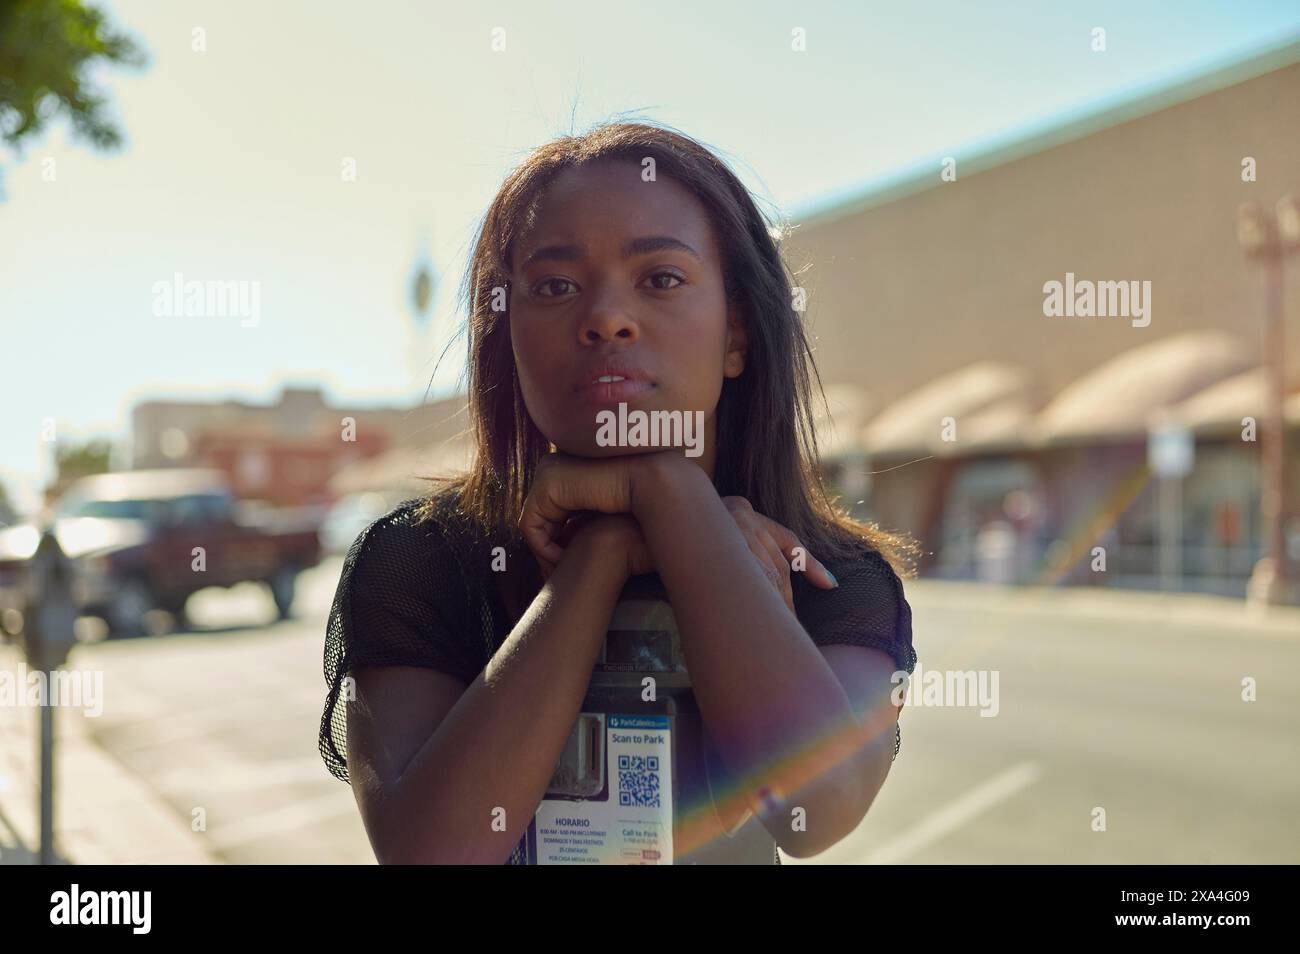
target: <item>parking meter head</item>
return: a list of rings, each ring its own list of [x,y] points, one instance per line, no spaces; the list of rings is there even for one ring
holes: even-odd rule
[[[40,542],[27,567],[27,591],[25,621],[22,632],[23,647],[29,664],[44,671],[63,665],[75,643],[75,624],[77,612],[72,592],[71,566],[52,530],[48,527],[42,531]]]

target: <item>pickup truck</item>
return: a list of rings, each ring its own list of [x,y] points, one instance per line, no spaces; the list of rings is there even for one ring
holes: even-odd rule
[[[297,573],[320,562],[321,548],[314,516],[257,509],[255,504],[235,501],[223,474],[217,470],[180,468],[118,472],[84,478],[72,484],[55,505],[50,517],[56,538],[73,567],[72,590],[80,614],[104,617],[113,635],[139,635],[149,631],[148,619],[159,609],[183,620],[185,603],[193,592],[209,586],[229,587],[250,580],[268,585],[280,619],[290,615]],[[39,540],[39,528],[32,523],[0,530],[0,626],[11,636],[22,625],[22,573]]]

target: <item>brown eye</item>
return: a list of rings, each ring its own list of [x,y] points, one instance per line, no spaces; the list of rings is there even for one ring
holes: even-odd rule
[[[653,283],[660,279],[668,278],[676,281],[679,285],[684,283],[684,279],[675,273],[666,271],[656,272],[649,280]],[[656,290],[670,290],[678,285],[655,285]]]
[[[557,283],[564,285],[574,285],[571,281],[561,278],[550,278],[544,280],[534,287],[533,294],[542,297],[558,297],[564,292],[556,293],[551,293],[543,292],[542,289],[554,286]]]

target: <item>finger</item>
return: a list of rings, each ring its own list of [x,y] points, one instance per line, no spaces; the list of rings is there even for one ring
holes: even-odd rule
[[[559,545],[566,548],[581,529],[597,515],[594,511],[577,511],[569,517],[556,535],[555,540]]]
[[[833,589],[838,587],[838,581],[820,561],[799,544],[795,544],[790,551],[790,557],[792,568],[798,560],[802,559],[804,569],[793,571],[802,573],[807,580],[815,586],[822,589]]]
[[[747,545],[751,551],[765,577],[782,598],[793,611],[793,605],[792,596],[787,597],[784,589],[781,584],[782,572],[777,566],[773,565],[773,557],[771,551],[758,539],[756,534],[745,533],[744,537]]]
[[[760,521],[761,516],[750,508],[744,498],[730,498],[744,502],[745,506],[738,506],[730,512],[751,550],[759,561],[769,579],[793,612],[794,608],[792,588],[790,581],[790,565],[777,544],[765,530],[765,524]]]
[[[772,536],[780,547],[793,572],[802,572],[808,581],[819,588],[832,589],[838,586],[838,582],[826,567],[804,547],[794,533],[781,524],[755,511],[754,517]],[[803,563],[803,570],[795,568],[797,563]]]
[[[542,457],[534,476],[520,521],[519,529],[533,551],[557,563],[563,546],[560,530],[572,513],[587,510],[597,513],[612,514],[626,511],[628,490],[627,464],[617,465],[615,461],[578,463],[557,453]]]
[[[780,547],[770,534],[760,531],[759,534],[760,540],[767,550],[769,557],[779,573],[780,590],[788,606],[793,610],[793,595],[790,577],[790,565],[787,561]]]
[[[519,522],[519,529],[531,551],[540,559],[557,564],[563,555],[563,549],[554,539],[561,525],[558,521],[545,518],[541,513],[526,503],[524,513]]]

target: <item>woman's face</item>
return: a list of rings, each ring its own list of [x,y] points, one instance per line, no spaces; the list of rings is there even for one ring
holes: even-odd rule
[[[704,423],[703,446],[698,462],[712,474],[715,411],[724,378],[739,376],[744,366],[744,333],[737,308],[726,305],[720,252],[703,204],[672,178],[642,181],[640,165],[626,161],[605,161],[565,170],[551,184],[513,248],[509,317],[512,346],[522,392],[530,416],[541,432],[563,452],[590,457],[646,452],[655,447],[603,446],[609,431],[598,441],[598,412],[605,410],[678,411]]]

